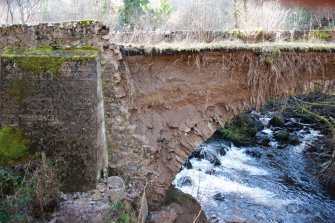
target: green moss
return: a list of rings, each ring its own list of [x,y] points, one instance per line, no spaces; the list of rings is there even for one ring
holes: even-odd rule
[[[253,119],[245,116],[240,115],[235,118],[230,122],[226,123],[225,127],[218,130],[222,133],[223,138],[224,138],[231,141],[235,144],[239,146],[243,146],[250,145],[254,143],[255,143],[255,137],[257,132],[256,123]]]
[[[20,130],[16,128],[6,127],[4,127],[0,129],[0,164],[5,164],[12,163],[19,160],[23,158],[27,155],[29,147],[30,147],[30,141],[24,133]]]
[[[92,48],[88,49],[72,49],[54,50],[49,47],[39,48],[30,50],[19,48],[7,48],[2,55],[2,58],[13,61],[15,63],[24,71],[33,73],[38,74],[48,71],[55,74],[59,73],[60,68],[64,62],[72,61],[83,62],[87,61],[91,61],[97,57],[98,51]]]
[[[68,21],[63,22],[66,23],[78,23],[83,27],[89,27],[95,24],[96,22],[96,20],[70,20]]]

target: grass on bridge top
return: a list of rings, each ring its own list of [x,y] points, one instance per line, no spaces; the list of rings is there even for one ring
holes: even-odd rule
[[[163,42],[158,44],[145,46],[141,45],[131,45],[125,46],[126,52],[130,55],[155,54],[170,54],[188,52],[220,51],[251,51],[258,52],[285,51],[308,52],[335,52],[335,43],[321,43],[299,42],[273,42],[251,43],[246,43],[235,41],[223,41],[221,42],[204,43],[200,42],[199,43],[193,42],[181,42],[169,43]]]

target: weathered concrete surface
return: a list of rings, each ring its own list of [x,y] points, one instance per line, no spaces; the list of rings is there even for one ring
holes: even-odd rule
[[[149,205],[154,210],[164,199],[165,193],[175,175],[188,157],[202,142],[210,137],[219,126],[236,115],[252,107],[264,103],[268,100],[289,95],[307,93],[319,88],[334,89],[335,67],[334,53],[316,52],[282,52],[271,61],[266,60],[267,54],[262,54],[251,51],[223,51],[213,52],[187,52],[179,53],[134,55],[125,57],[126,63],[119,63],[118,67],[121,71],[114,72],[114,97],[120,100],[118,107],[120,112],[115,116],[106,115],[107,130],[113,129],[112,133],[107,134],[109,141],[110,163],[114,168],[122,170],[132,176],[145,177],[149,183],[147,191]],[[113,106],[108,102],[109,96],[105,93],[105,101],[106,111]]]
[[[0,126],[14,126],[24,130],[32,141],[32,149],[39,151],[46,151],[49,156],[65,161],[66,172],[62,175],[65,191],[85,191],[95,187],[97,181],[108,164],[105,129],[100,64],[99,51],[107,41],[102,38],[109,31],[99,23],[93,22],[89,24],[75,23],[57,24],[50,26],[44,24],[36,26],[29,26],[17,25],[4,28],[0,28],[0,53],[6,48],[17,47],[28,49],[39,49],[37,52],[27,50],[27,55],[21,52],[3,53],[1,57],[0,100]],[[84,50],[75,55],[68,48],[75,49],[84,47],[89,46],[96,48],[95,56],[90,55]],[[66,49],[62,51],[56,51],[46,54],[40,51],[40,47],[47,47],[51,49]]]

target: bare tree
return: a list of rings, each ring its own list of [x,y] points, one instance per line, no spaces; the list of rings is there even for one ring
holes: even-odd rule
[[[2,0],[1,2],[2,8],[3,6],[6,10],[6,23],[9,24],[14,23],[17,21],[23,24],[25,24],[29,22],[34,14],[35,13],[36,13],[41,6],[44,1],[45,0]]]

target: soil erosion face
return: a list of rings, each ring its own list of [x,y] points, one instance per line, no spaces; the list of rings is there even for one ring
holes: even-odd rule
[[[130,115],[130,123],[134,128],[134,135],[144,143],[143,160],[141,166],[135,172],[143,171],[151,180],[147,191],[150,206],[154,208],[163,201],[166,192],[171,183],[172,179],[197,146],[210,137],[220,125],[240,113],[254,106],[258,106],[270,99],[295,94],[307,93],[316,90],[315,85],[331,89],[334,84],[335,59],[331,53],[313,52],[282,52],[274,58],[249,51],[237,51],[233,52],[211,52],[187,53],[170,55],[138,56],[130,56],[126,58],[128,64],[132,91],[129,109]]]

